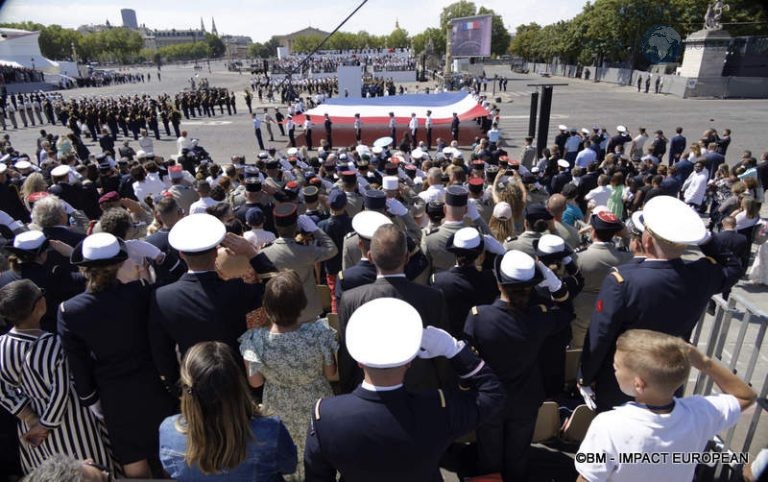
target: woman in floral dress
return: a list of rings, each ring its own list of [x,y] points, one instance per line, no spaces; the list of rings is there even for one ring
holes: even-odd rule
[[[335,354],[338,348],[335,331],[323,320],[307,323],[298,323],[298,318],[307,303],[300,278],[294,271],[288,270],[278,274],[267,283],[263,301],[263,307],[270,326],[248,330],[240,339],[240,348],[248,370],[249,382],[254,388],[264,385],[263,402],[265,414],[279,416],[286,426],[297,447],[298,454],[302,454],[311,410],[318,399],[333,395],[327,378],[336,374]],[[303,480],[303,467],[300,463],[298,470],[293,476],[293,480]]]

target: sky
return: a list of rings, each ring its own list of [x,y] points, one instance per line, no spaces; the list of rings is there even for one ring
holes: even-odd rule
[[[43,24],[58,24],[72,29],[85,24],[102,24],[108,19],[112,25],[122,26],[120,8],[131,8],[136,11],[138,23],[157,29],[176,29],[199,28],[201,16],[209,32],[213,16],[219,34],[247,35],[257,42],[264,42],[272,36],[295,32],[309,26],[330,32],[359,4],[358,0],[347,1],[333,0],[195,0],[191,1],[169,0],[137,0],[114,3],[106,0],[0,0],[0,23],[30,20]],[[388,34],[394,29],[396,21],[411,34],[418,33],[429,27],[437,27],[442,8],[450,4],[452,0],[371,0],[343,27],[342,31],[357,32],[363,30],[375,35]],[[477,0],[474,4],[490,8],[501,15],[506,26],[513,32],[517,25],[534,21],[540,24],[546,24],[573,17],[580,12],[586,0]]]

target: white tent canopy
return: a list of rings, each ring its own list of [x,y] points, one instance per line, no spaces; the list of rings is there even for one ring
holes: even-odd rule
[[[33,68],[40,71],[51,74],[58,74],[60,69],[58,63],[48,59],[43,56],[40,50],[38,41],[39,37],[39,32],[32,32],[16,29],[0,28],[0,65],[11,65],[15,67]]]

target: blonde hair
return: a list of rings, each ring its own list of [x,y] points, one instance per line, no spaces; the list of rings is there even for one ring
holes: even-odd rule
[[[488,223],[491,233],[498,241],[503,243],[508,237],[513,236],[517,234],[514,225],[513,219],[502,220],[492,215]]]
[[[232,353],[232,348],[221,342],[201,342],[188,350],[181,366],[180,379],[182,384],[181,415],[177,421],[176,428],[179,432],[187,434],[187,446],[185,461],[189,466],[197,465],[203,474],[212,474],[236,468],[245,460],[248,443],[254,438],[250,426],[252,417],[260,415],[250,396],[250,392],[245,378]]]
[[[26,200],[30,194],[37,192],[43,192],[48,190],[48,184],[41,173],[37,172],[31,174],[27,177],[22,185],[21,190],[22,199]]]
[[[526,201],[523,190],[517,182],[511,180],[506,184],[505,188],[497,191],[501,202],[505,202],[509,204],[512,212],[512,220],[517,221],[522,219]]]
[[[627,369],[635,373],[651,385],[671,394],[681,386],[688,378],[690,367],[686,352],[687,348],[683,340],[674,336],[650,330],[636,329],[627,331],[617,338],[616,352],[623,354],[623,363]]]

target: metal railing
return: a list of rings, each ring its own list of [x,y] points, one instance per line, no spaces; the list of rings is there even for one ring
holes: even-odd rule
[[[731,294],[727,302],[719,294],[711,298],[715,305],[715,314],[710,320],[705,312],[696,327],[693,336],[692,343],[701,349],[710,357],[718,360],[748,383],[759,394],[756,405],[743,415],[737,424],[716,438],[716,444],[719,450],[735,453],[750,453],[753,457],[768,441],[761,439],[755,440],[763,411],[768,411],[768,363],[762,351],[768,329],[768,313],[746,300],[738,294]],[[711,378],[699,372],[694,382],[686,387],[686,392],[695,395],[710,395],[714,393],[715,387]],[[729,480],[734,475],[736,467],[721,466],[715,467],[714,480]],[[768,430],[762,429],[760,437],[764,438]]]

